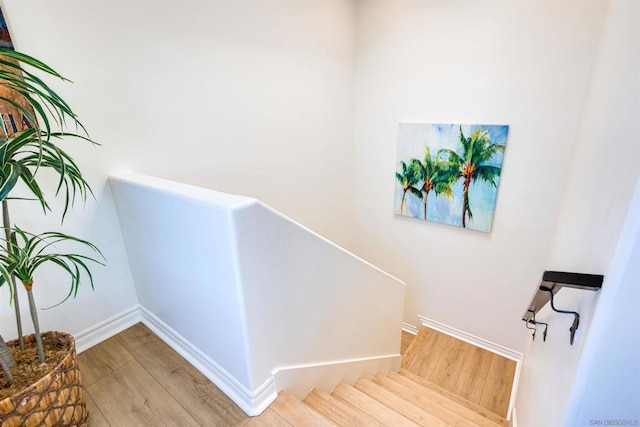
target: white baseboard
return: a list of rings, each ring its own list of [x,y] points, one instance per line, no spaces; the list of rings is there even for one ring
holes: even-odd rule
[[[516,369],[514,377],[508,410],[507,416],[506,418],[512,422],[512,427],[516,425],[515,414],[515,409],[516,399],[519,382],[522,366],[522,359],[516,361]]]
[[[330,392],[341,381],[352,382],[361,376],[370,377],[379,372],[398,369],[401,359],[401,355],[388,355],[377,357],[336,361],[313,365],[304,365],[285,367],[274,370],[273,375],[255,390],[248,390],[214,361],[204,354],[154,315],[143,307],[136,305],[74,335],[76,342],[76,351],[80,353],[132,326],[141,321],[170,346],[214,383],[246,413],[251,416],[260,415],[277,397],[277,391],[284,389],[299,397],[303,397],[315,386]],[[426,326],[512,360],[516,361],[516,370],[507,419],[512,420],[513,425],[517,426],[514,404],[521,366],[522,354],[484,339],[422,316],[418,316],[419,324]],[[419,328],[404,322],[402,330],[415,335]]]
[[[330,392],[341,380],[352,384],[360,377],[373,377],[376,373],[391,370],[396,370],[400,367],[401,356],[396,354],[367,358],[333,361],[320,364],[309,364],[292,366],[276,369],[271,376],[255,390],[249,390],[234,378],[224,369],[194,346],[153,314],[143,307],[136,305],[75,335],[77,352],[80,353],[138,323],[142,322],[160,338],[183,357],[218,387],[246,413],[251,416],[259,415],[276,399],[278,390],[286,389],[291,393],[302,398],[315,386]],[[415,333],[416,329],[412,328],[408,332]]]
[[[143,307],[140,307],[142,322],[166,343],[182,356],[197,369],[217,386],[249,416],[259,415],[278,397],[274,381],[272,376],[255,390],[248,390],[220,366],[154,315]]]
[[[444,324],[422,316],[418,316],[420,324],[474,345],[507,358],[516,362],[516,371],[515,371],[508,411],[506,419],[510,420],[512,416],[519,379],[523,354],[516,351],[476,336]]]
[[[78,354],[106,340],[141,321],[140,306],[136,305],[115,315],[74,335],[76,343],[76,351]]]
[[[512,410],[511,425],[513,427],[517,427],[518,423],[517,422],[516,409],[514,406]]]
[[[315,364],[308,364],[284,367],[274,370],[272,376],[278,391],[284,390],[301,400],[315,387],[330,393],[341,381],[352,384],[360,377],[372,378],[376,373],[385,372],[389,370],[397,371],[401,364],[401,356],[397,354],[373,357],[334,361]]]
[[[403,322],[402,330],[408,333],[415,335],[417,335],[418,331],[418,329],[417,327],[412,325],[405,322]]]
[[[420,324],[474,345],[520,363],[522,359],[522,353],[516,351],[476,336],[452,327],[428,318],[422,316],[418,316]]]

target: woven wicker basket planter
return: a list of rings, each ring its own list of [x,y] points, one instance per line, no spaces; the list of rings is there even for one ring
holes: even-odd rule
[[[0,401],[0,415],[1,427],[62,426],[87,426],[88,413],[86,409],[84,390],[81,383],[81,377],[76,354],[74,338],[70,335],[59,332],[47,332],[42,334],[43,340],[52,340],[66,343],[69,347],[69,352],[57,366],[45,376],[35,383],[16,394]],[[25,344],[35,341],[34,335],[25,336]],[[15,340],[7,344],[15,346]]]

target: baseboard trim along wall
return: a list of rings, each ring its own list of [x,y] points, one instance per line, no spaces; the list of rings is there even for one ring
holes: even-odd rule
[[[201,352],[154,315],[143,307],[136,305],[93,326],[74,335],[76,342],[76,351],[80,353],[114,336],[141,321],[161,339],[183,357],[218,387],[246,413],[252,416],[261,414],[277,397],[273,375],[255,390],[250,391],[237,381],[221,367]]]
[[[522,360],[522,353],[516,351],[476,336],[452,327],[423,316],[418,316],[420,325],[423,325],[479,347],[518,362]]]
[[[141,314],[139,305],[136,305],[113,316],[74,335],[76,343],[76,352],[80,353],[114,336],[141,321]]]
[[[408,333],[415,335],[417,335],[418,331],[418,329],[417,327],[412,325],[405,322],[403,322],[402,326],[402,330]]]
[[[204,354],[152,313],[140,305],[136,305],[75,335],[77,352],[80,353],[114,336],[137,323],[142,322],[161,339],[216,385],[246,413],[251,416],[259,415],[277,398],[279,390],[285,389],[291,393],[302,398],[315,386],[330,392],[340,381],[352,383],[362,376],[370,378],[379,372],[399,369],[401,362],[401,354],[383,355],[374,357],[333,361],[317,364],[306,364],[283,367],[274,370],[271,376],[255,390],[248,390],[220,366]]]
[[[142,322],[160,338],[208,378],[249,415],[254,416],[263,412],[277,397],[277,391],[284,389],[297,396],[304,397],[314,386],[329,391],[341,381],[353,382],[362,376],[370,378],[378,372],[399,369],[401,362],[401,354],[384,355],[366,358],[333,361],[317,364],[310,364],[282,367],[274,370],[270,378],[255,390],[248,390],[214,361],[204,354],[158,318],[143,307],[136,305],[74,335],[76,342],[76,350],[80,353],[138,323]],[[520,374],[522,354],[484,339],[422,316],[418,316],[418,327],[403,322],[402,330],[415,335],[422,325],[510,359],[516,361],[516,370],[507,419],[512,419],[515,426],[515,411],[513,407]]]
[[[272,376],[255,390],[248,390],[213,360],[204,354],[158,318],[143,307],[140,307],[143,323],[217,386],[247,414],[251,416],[260,415],[278,396]]]
[[[317,387],[327,392],[331,392],[341,381],[352,384],[360,377],[372,378],[376,373],[385,372],[389,370],[397,371],[401,364],[401,354],[393,354],[364,358],[333,361],[315,364],[304,364],[279,368],[273,371],[273,377],[278,391],[283,390],[302,400],[313,388]]]
[[[507,420],[511,419],[514,404],[521,370],[522,353],[516,351],[460,330],[420,315],[418,317],[419,325],[423,325],[486,350],[492,352],[516,362],[516,367],[507,416]]]

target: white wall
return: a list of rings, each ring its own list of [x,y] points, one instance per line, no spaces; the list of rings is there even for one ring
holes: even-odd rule
[[[562,189],[590,71],[595,55],[607,4],[600,2],[404,1],[360,1],[357,14],[356,109],[356,216],[358,248],[365,257],[408,283],[404,322],[415,325],[419,314],[518,351],[523,350],[521,317],[541,276],[563,194]],[[393,199],[397,125],[402,122],[447,123],[494,123],[510,125],[492,232],[488,234],[393,216]]]
[[[565,426],[594,424],[592,420],[628,420],[632,422],[640,419],[640,337],[640,318],[637,313],[637,304],[640,299],[640,211],[640,180],[638,180],[634,198],[614,259],[608,273],[607,287],[603,290],[581,359],[565,412],[564,421]]]
[[[560,214],[547,260],[548,269],[564,269],[600,274],[608,269],[621,231],[640,168],[640,143],[637,139],[640,129],[640,17],[640,2],[613,0],[609,8],[587,94],[584,102],[566,179]]]
[[[64,90],[96,140],[104,144],[100,157],[108,170],[134,170],[215,189],[258,197],[345,246],[353,243],[349,221],[353,213],[353,4],[340,0],[301,2],[296,0],[204,1],[6,1],[4,5],[17,47],[43,59],[74,80],[75,86]]]
[[[545,267],[551,270],[556,269],[606,275],[602,291],[595,295],[585,291],[563,290],[557,296],[556,307],[581,312],[581,324],[574,347],[568,344],[568,330],[573,319],[544,309],[536,318],[549,324],[549,342],[531,342],[528,337],[516,407],[519,424],[524,426],[555,425],[562,421],[575,379],[583,383],[582,389],[574,393],[572,412],[565,419],[566,426],[583,425],[575,420],[579,413],[584,425],[591,419],[639,418],[638,405],[629,406],[638,392],[639,376],[633,364],[638,364],[637,328],[638,324],[636,309],[640,278],[631,263],[636,264],[639,257],[627,254],[638,234],[630,224],[624,232],[622,227],[626,215],[632,221],[637,212],[629,209],[634,189],[640,177],[640,145],[637,138],[640,130],[640,3],[615,1],[610,5],[575,139],[564,191],[563,202]],[[626,395],[622,383],[636,384],[635,393]],[[582,377],[589,377],[590,388],[586,393]],[[598,361],[581,363],[585,357],[593,359],[595,353]],[[555,393],[546,392],[551,385]],[[604,393],[606,384],[610,393]]]
[[[351,374],[382,372],[400,365],[400,330],[404,297],[404,284],[258,201],[134,173],[120,173],[110,178],[142,311],[143,321],[213,381],[249,415],[260,414],[277,396],[277,391],[283,388],[303,389],[302,398],[320,380],[332,379],[329,390],[342,380],[346,364]]]
[[[70,145],[69,151],[78,159],[96,193],[97,203],[90,202],[69,219],[65,231],[92,239],[106,254],[109,268],[96,270],[96,292],[82,290],[76,302],[41,314],[44,327],[78,332],[137,303],[106,176],[113,171],[132,169],[207,187],[261,198],[322,234],[348,247],[353,243],[353,4],[341,1],[214,1],[210,2],[154,1],[6,1],[2,4],[16,47],[45,61],[75,82],[67,85],[55,83],[55,87],[71,103],[94,139],[104,145],[98,149]],[[44,229],[58,228],[58,217],[43,222],[37,208],[14,204],[13,217],[20,223]],[[58,301],[66,287],[51,295],[44,289],[36,292],[42,306]],[[2,332],[7,338],[15,335],[9,326],[9,309],[2,308]]]
[[[110,177],[110,185],[115,199],[122,232],[136,285],[140,305],[172,328],[175,333],[210,357],[241,384],[247,385],[250,380],[247,370],[247,349],[244,324],[241,320],[244,314],[232,245],[234,239],[230,210],[252,199],[222,193],[134,173],[121,173]]]
[[[248,336],[252,355],[251,372],[254,388],[266,380],[275,367],[281,369],[297,366],[312,366],[365,358],[397,356],[399,363],[400,335],[405,287],[404,283],[318,236],[281,214],[260,203],[236,208],[233,214],[237,241],[238,267],[241,281]]]

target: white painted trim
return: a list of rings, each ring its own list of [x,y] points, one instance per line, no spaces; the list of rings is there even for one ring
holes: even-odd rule
[[[142,322],[166,343],[182,356],[218,387],[246,413],[250,416],[256,416],[263,412],[277,397],[277,393],[273,377],[269,378],[255,390],[248,390],[213,360],[203,353],[144,307],[140,307]]]
[[[516,409],[517,408],[513,407],[512,414],[511,423],[511,427],[517,427],[518,423],[517,422]]]
[[[421,324],[428,327],[479,347],[518,362],[522,361],[522,353],[516,351],[468,333],[428,318],[421,316],[417,316]]]
[[[519,382],[521,371],[522,363],[522,359],[516,361],[516,369],[514,375],[514,379],[511,392],[507,415],[506,420],[512,420],[515,416],[515,408],[516,398]],[[512,421],[512,426],[516,424]]]
[[[511,420],[520,374],[523,354],[516,351],[476,336],[420,315],[418,317],[420,324],[428,327],[486,350],[507,358],[516,362],[516,368],[510,398],[509,406],[506,419]]]
[[[408,333],[415,335],[417,335],[418,331],[418,329],[417,327],[412,325],[405,322],[403,322],[402,326],[402,330]]]
[[[141,321],[140,306],[136,305],[92,326],[74,335],[76,343],[76,350],[78,354],[110,338]]]
[[[352,384],[360,377],[372,378],[376,373],[383,373],[390,370],[397,371],[401,365],[401,354],[391,354],[378,356],[330,361],[326,362],[294,365],[276,368],[271,373],[278,391],[285,390],[301,400],[315,387],[330,393],[341,381]]]

